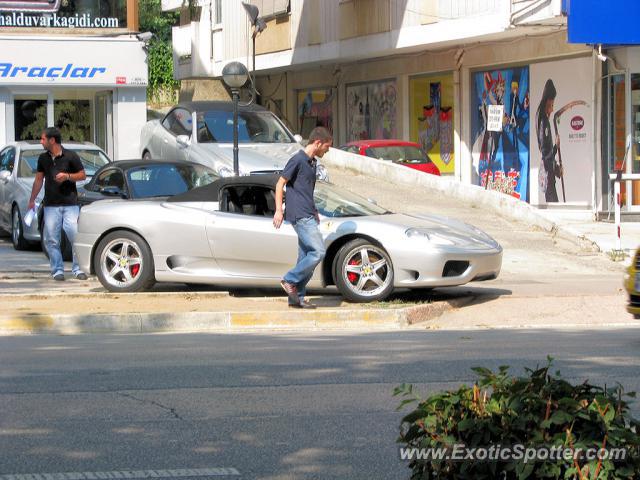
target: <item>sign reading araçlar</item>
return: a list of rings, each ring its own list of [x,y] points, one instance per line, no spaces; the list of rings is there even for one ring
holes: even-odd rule
[[[146,86],[148,82],[146,56],[140,41],[129,39],[119,41],[99,39],[60,38],[40,39],[35,49],[34,40],[15,37],[0,39],[0,84],[23,85],[41,85],[45,84],[66,85],[94,85],[126,87],[131,86]]]

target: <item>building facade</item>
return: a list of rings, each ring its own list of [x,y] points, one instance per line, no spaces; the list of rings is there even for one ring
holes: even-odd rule
[[[146,120],[146,87],[148,79],[145,45],[138,37],[137,0],[88,0],[72,3],[63,0],[20,2],[0,0],[0,120],[0,145],[15,140],[39,139],[42,127],[55,125],[63,130],[64,140],[87,141],[98,144],[114,159],[138,157],[140,129]]]
[[[607,104],[613,93],[625,91],[624,131],[631,131],[635,76],[630,70],[621,77],[608,74],[614,62],[604,62],[592,43],[568,42],[568,5],[563,0],[479,0],[474,2],[427,0],[314,0],[253,1],[267,27],[255,36],[255,74],[260,103],[275,112],[304,137],[316,125],[328,126],[334,133],[335,145],[366,138],[399,138],[419,142],[444,174],[463,182],[497,190],[542,208],[572,209],[606,216],[612,209],[608,167],[615,164],[617,138],[608,138],[615,127],[603,123],[609,115]],[[182,24],[174,29],[174,61],[178,78],[219,78],[226,62],[241,61],[252,71],[252,38],[255,30],[240,2],[214,0],[199,7],[195,17],[184,15]],[[620,66],[631,50],[611,51]],[[164,9],[180,8],[177,1],[165,0]],[[636,208],[630,199],[627,210]]]

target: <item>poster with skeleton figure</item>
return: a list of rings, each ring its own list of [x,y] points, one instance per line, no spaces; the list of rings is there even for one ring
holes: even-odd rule
[[[591,203],[593,165],[592,132],[592,116],[591,99],[593,82],[589,81],[593,76],[591,57],[549,62],[531,65],[531,103],[533,124],[531,129],[532,203],[542,205],[552,203],[562,203],[587,205]]]
[[[471,122],[472,153],[475,183],[487,189],[495,190],[529,202],[529,67],[525,67],[477,72],[472,75],[471,92],[472,99]],[[495,112],[499,112],[497,120]]]

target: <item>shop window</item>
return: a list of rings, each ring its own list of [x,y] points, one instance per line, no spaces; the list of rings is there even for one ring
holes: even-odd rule
[[[298,111],[299,131],[303,138],[307,138],[314,127],[322,126],[331,131],[333,130],[332,120],[333,118],[333,89],[327,88],[321,89],[299,90],[297,95],[298,99]]]
[[[79,142],[92,141],[91,130],[91,105],[89,100],[55,100],[54,105],[54,125],[61,130],[62,140]],[[47,101],[43,99],[16,99],[14,103],[15,139],[20,140],[39,140],[42,132],[47,127]]]
[[[56,100],[54,103],[54,125],[61,130],[63,141],[73,141],[77,142],[92,141],[91,128],[91,106],[89,100]]]
[[[46,99],[32,98],[24,98],[20,99],[16,98],[14,102],[14,114],[15,136],[16,140],[39,140],[42,132],[46,125],[47,111],[47,103]]]

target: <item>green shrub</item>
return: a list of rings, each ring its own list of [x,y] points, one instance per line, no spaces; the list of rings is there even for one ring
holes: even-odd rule
[[[496,374],[485,368],[473,368],[480,379],[472,386],[463,385],[458,390],[441,392],[422,399],[414,394],[412,385],[403,384],[394,390],[394,394],[405,397],[399,408],[417,401],[417,407],[402,419],[398,443],[403,444],[401,450],[443,448],[452,453],[455,448],[474,449],[478,447],[513,448],[519,444],[521,449],[560,448],[569,452],[567,458],[557,453],[556,458],[523,460],[516,455],[509,458],[496,458],[497,448],[488,460],[460,460],[407,457],[412,474],[411,479],[454,479],[458,480],[505,479],[570,479],[574,480],[615,479],[640,479],[640,461],[638,450],[640,446],[639,422],[630,416],[628,404],[622,397],[636,397],[633,393],[625,394],[620,384],[613,390],[585,383],[573,385],[561,378],[559,372],[549,374],[552,361],[549,357],[547,367],[532,370],[526,369],[527,375],[523,377],[509,376],[508,367],[502,366]],[[571,453],[608,448],[610,457],[606,459],[588,459]],[[613,449],[624,449],[625,459],[613,459]]]

